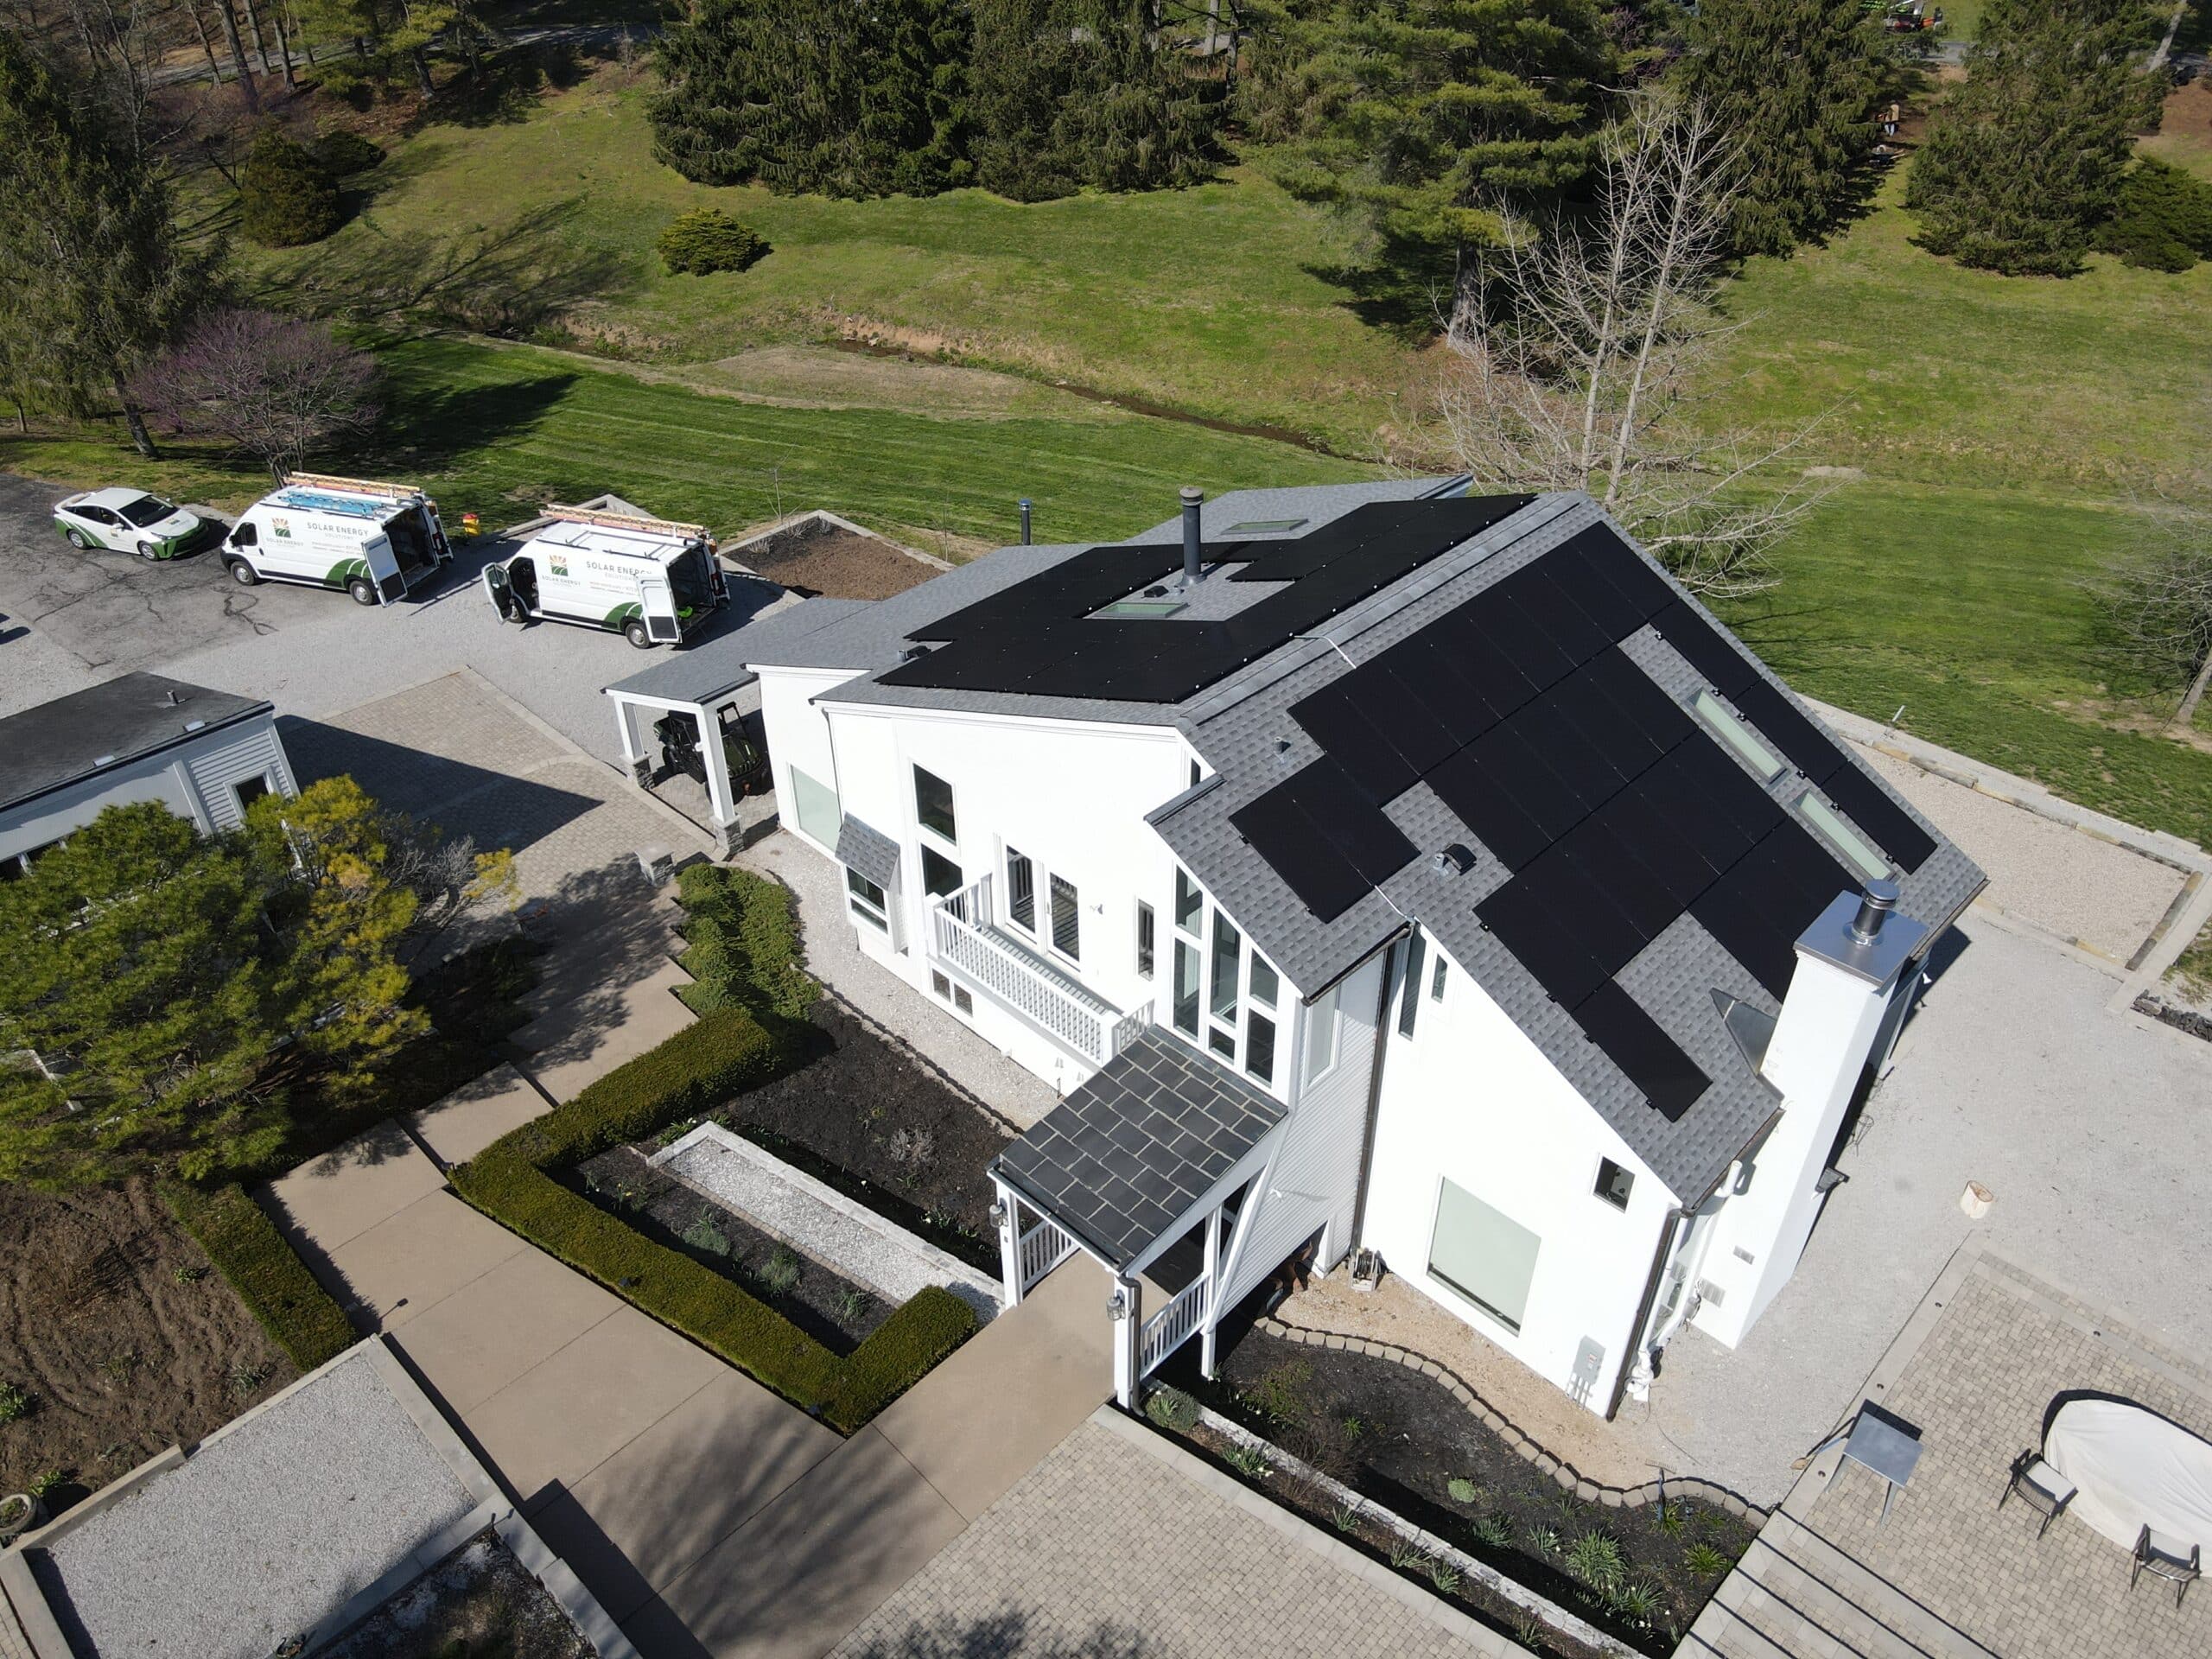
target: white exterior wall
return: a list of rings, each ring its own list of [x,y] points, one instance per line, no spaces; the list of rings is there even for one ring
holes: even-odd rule
[[[1604,1347],[1603,1366],[1584,1403],[1604,1414],[1621,1366],[1630,1359],[1634,1321],[1666,1221],[1676,1200],[1479,986],[1453,963],[1441,1002],[1429,1001],[1427,981],[1439,952],[1428,939],[1414,1037],[1399,1036],[1395,995],[1383,1023],[1387,1046],[1361,1244],[1378,1250],[1388,1268],[1464,1320],[1484,1338],[1555,1385],[1568,1389],[1579,1347],[1586,1337]],[[1539,1236],[1540,1245],[1521,1331],[1516,1332],[1428,1273],[1429,1248],[1441,1179],[1446,1179]],[[1600,1158],[1610,1158],[1636,1178],[1625,1212],[1595,1196]]]
[[[34,850],[90,823],[105,807],[156,800],[178,816],[188,819],[204,834],[237,827],[241,819],[234,785],[249,779],[267,778],[273,790],[289,796],[298,791],[270,715],[264,716],[214,729],[174,748],[117,766],[0,814],[0,858]]]
[[[827,716],[810,700],[855,677],[856,671],[827,671],[764,668],[757,671],[760,686],[760,712],[770,758],[780,823],[827,856],[834,857],[834,847],[815,842],[800,830],[790,774],[794,765],[842,797]],[[891,825],[875,824],[887,834],[896,833]]]

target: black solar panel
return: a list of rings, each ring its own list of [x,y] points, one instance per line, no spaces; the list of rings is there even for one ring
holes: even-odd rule
[[[1646,622],[1675,602],[1675,594],[1652,563],[1605,526],[1593,526],[1573,539],[1591,550],[1591,569],[1619,590]]]
[[[1573,860],[1564,842],[1556,845],[1515,878],[1505,891],[1519,891],[1524,899],[1532,899],[1551,918],[1553,925],[1566,930],[1581,953],[1588,957],[1604,978],[1617,973],[1648,940],[1592,875],[1590,868]],[[1545,988],[1569,1007],[1588,988],[1544,982]]]
[[[1607,575],[1604,566],[1608,561],[1604,544],[1610,543],[1615,557],[1627,553],[1616,538],[1599,526],[1581,532],[1546,556],[1542,562],[1550,575],[1609,640],[1622,640],[1637,631],[1647,620],[1648,612]]]
[[[1343,855],[1327,842],[1315,825],[1282,796],[1285,786],[1279,786],[1231,816],[1231,823],[1315,917],[1325,922],[1333,920],[1370,890],[1370,885]]]
[[[1477,906],[1478,916],[1554,1000],[1571,1008],[1605,981],[1608,976],[1564,921],[1551,911],[1541,893],[1522,879],[1516,878]]]
[[[1652,625],[1705,680],[1732,698],[1758,677],[1752,665],[1701,614],[1687,603],[1677,600],[1652,619]]]
[[[1326,758],[1308,765],[1271,794],[1280,794],[1299,810],[1365,880],[1376,885],[1412,861],[1419,850],[1360,791],[1340,766]]]
[[[1797,770],[1815,784],[1822,783],[1847,764],[1845,755],[1827,733],[1797,709],[1783,693],[1762,678],[1756,678],[1732,696],[1740,711],[1776,746]]]
[[[1697,849],[1654,810],[1637,787],[1632,787],[1602,809],[1585,829],[1600,829],[1634,855],[1678,914],[1714,880],[1718,872],[1702,858]]]
[[[1326,753],[1336,758],[1368,795],[1378,803],[1393,799],[1417,780],[1421,773],[1403,758],[1395,745],[1365,717],[1353,692],[1352,677],[1346,677],[1293,706],[1289,713]]]
[[[1833,775],[1822,787],[1836,804],[1907,872],[1916,871],[1934,852],[1937,844],[1872,780],[1853,766],[1846,766]]]
[[[1551,844],[1554,838],[1520,804],[1516,797],[1497,786],[1485,770],[1477,748],[1464,751],[1429,776],[1427,781],[1441,799],[1510,869],[1525,867]]]
[[[1582,677],[1601,693],[1619,720],[1637,730],[1660,751],[1668,750],[1693,735],[1696,730],[1688,714],[1624,652],[1617,649],[1601,653],[1586,664]]]
[[[1573,1012],[1579,1025],[1669,1122],[1677,1121],[1703,1094],[1711,1082],[1689,1057],[1624,991],[1609,982],[1599,988]]]
[[[1451,728],[1448,711],[1433,710],[1411,688],[1378,664],[1360,669],[1354,693],[1370,721],[1390,736],[1390,741],[1419,773],[1424,773],[1465,746],[1465,741]]]

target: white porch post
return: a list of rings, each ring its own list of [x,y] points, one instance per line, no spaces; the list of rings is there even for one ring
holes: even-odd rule
[[[638,783],[644,784],[648,770],[649,757],[638,728],[638,706],[626,696],[616,696],[612,698],[617,711],[619,733],[626,766]]]
[[[1007,1185],[994,1179],[1001,1217],[998,1224],[1005,1306],[1010,1309],[1019,1305],[1023,1299],[1022,1270],[1020,1257],[1021,1209],[1020,1200]]]
[[[1205,1241],[1205,1308],[1201,1327],[1201,1373],[1207,1380],[1213,1380],[1215,1374],[1217,1325],[1221,1313],[1220,1249],[1223,1208],[1218,1204],[1208,1215]]]
[[[1141,1357],[1142,1315],[1140,1286],[1133,1281],[1117,1278],[1116,1282],[1121,1314],[1113,1334],[1116,1398],[1125,1409],[1134,1409]]]
[[[722,745],[720,725],[715,711],[699,704],[693,710],[700,728],[700,744],[707,776],[712,829],[723,855],[736,852],[737,830],[734,791]]]

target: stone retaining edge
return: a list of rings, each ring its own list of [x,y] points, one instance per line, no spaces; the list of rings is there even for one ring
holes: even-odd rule
[[[1301,1345],[1339,1349],[1386,1360],[1441,1382],[1485,1427],[1495,1432],[1519,1455],[1580,1499],[1609,1508],[1634,1509],[1681,1495],[1694,1496],[1755,1527],[1763,1526],[1770,1512],[1716,1483],[1689,1476],[1665,1478],[1626,1489],[1593,1482],[1532,1440],[1480,1397],[1455,1372],[1428,1357],[1389,1343],[1292,1326],[1268,1314],[1255,1322],[1261,1332]]]

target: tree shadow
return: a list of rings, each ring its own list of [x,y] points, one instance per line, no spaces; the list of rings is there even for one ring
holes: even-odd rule
[[[1391,334],[1406,346],[1418,346],[1440,334],[1452,305],[1457,283],[1456,262],[1452,253],[1431,245],[1385,234],[1375,253],[1366,260],[1337,264],[1306,264],[1301,268],[1309,275],[1347,295],[1343,305],[1363,322]]]
[[[582,82],[594,62],[613,58],[613,46],[566,36],[518,44],[485,56],[475,73],[464,73],[445,85],[409,121],[402,130],[411,136],[438,125],[474,129],[519,124],[528,119],[539,97],[547,91],[565,91]]]
[[[394,467],[417,473],[441,471],[477,456],[491,446],[513,444],[533,431],[565,398],[580,377],[567,372],[549,372],[483,386],[410,384],[394,387],[379,439],[368,451],[372,469]]]
[[[1084,1634],[1072,1637],[1033,1630],[1031,1614],[1020,1609],[1007,1609],[967,1618],[947,1614],[928,1620],[912,1620],[896,1635],[874,1637],[855,1651],[855,1659],[1142,1659],[1160,1650],[1143,1631],[1108,1620],[1096,1621]]]

